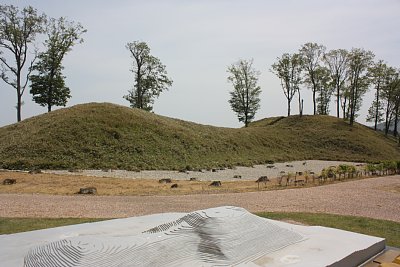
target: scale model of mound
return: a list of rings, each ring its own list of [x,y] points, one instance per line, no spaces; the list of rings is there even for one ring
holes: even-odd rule
[[[141,234],[133,236],[108,236],[104,237],[88,236],[81,236],[68,238],[31,249],[24,259],[24,265],[29,267],[48,266],[94,266],[98,267],[127,266],[228,266],[246,263],[283,248],[305,240],[304,236],[294,231],[281,227],[277,224],[254,215],[241,208],[233,207],[224,207],[192,212],[176,220],[162,224],[147,230]]]

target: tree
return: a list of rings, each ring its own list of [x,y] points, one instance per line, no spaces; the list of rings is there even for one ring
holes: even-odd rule
[[[49,113],[53,106],[65,106],[69,98],[71,97],[69,88],[65,86],[65,76],[62,75],[62,61],[64,57],[72,48],[75,44],[84,42],[81,35],[87,31],[79,23],[69,22],[62,17],[57,20],[51,19],[48,24],[47,31],[48,38],[45,42],[46,52],[40,53],[38,57],[39,61],[33,66],[33,70],[37,71],[38,75],[30,75],[31,83],[31,90],[30,92],[33,96],[33,100],[38,104],[42,106],[47,106]]]
[[[167,77],[166,67],[161,62],[159,59],[151,55],[149,46],[144,42],[135,41],[127,44],[126,47],[130,52],[133,59],[133,68],[130,70],[134,73],[135,81],[133,88],[123,97],[131,103],[131,107],[143,109],[148,111],[152,111],[152,106],[154,102],[154,97],[158,97],[163,90],[168,90],[168,87],[172,85],[173,81]]]
[[[356,118],[362,102],[362,98],[368,89],[369,84],[369,80],[367,74],[368,68],[372,65],[373,61],[374,55],[371,51],[367,51],[363,49],[353,48],[349,54],[348,78],[349,84],[349,119],[350,125],[354,125],[353,124]]]
[[[308,81],[309,86],[312,91],[313,99],[313,112],[314,116],[317,112],[316,99],[316,94],[318,89],[317,86],[316,76],[316,72],[320,65],[324,52],[326,48],[322,45],[319,45],[315,43],[305,43],[301,48],[299,52],[302,59],[302,66],[305,72],[305,77]]]
[[[244,122],[246,128],[251,120],[253,120],[257,111],[260,107],[260,100],[259,96],[261,92],[261,88],[257,84],[260,73],[253,68],[253,60],[239,60],[238,62],[233,64],[229,66],[227,71],[230,75],[228,77],[228,81],[231,82],[234,88],[232,92],[230,92],[231,97],[229,102],[233,111],[237,113],[238,118],[240,122]]]
[[[301,58],[299,54],[295,54],[291,55],[286,53],[279,58],[278,56],[277,61],[272,66],[271,72],[273,72],[280,79],[282,88],[285,96],[287,98],[288,112],[288,116],[290,116],[290,112],[291,110],[290,105],[295,93],[299,91],[299,86],[301,82],[301,73],[302,69]]]
[[[341,100],[340,98],[343,93],[344,89],[345,82],[347,78],[348,55],[348,51],[344,49],[340,49],[336,50],[332,50],[324,54],[323,59],[328,68],[330,72],[331,77],[334,89],[336,93],[336,108],[337,118],[341,117],[340,116],[340,106]],[[344,111],[346,108],[344,106]],[[346,103],[346,101],[343,102]]]
[[[400,83],[399,76],[399,72],[395,69],[391,67],[387,67],[385,72],[385,76],[382,81],[381,88],[381,97],[383,101],[382,108],[384,111],[385,131],[385,135],[388,134],[393,116],[398,117],[400,97],[399,87]],[[395,123],[397,129],[397,123]]]
[[[26,88],[33,65],[37,55],[37,51],[33,50],[33,58],[30,62],[29,66],[26,71],[25,81],[23,81],[23,74],[25,65],[28,61],[28,56],[29,46],[34,42],[36,35],[43,32],[44,28],[43,26],[46,19],[45,14],[38,15],[37,10],[30,6],[26,7],[20,11],[17,7],[10,5],[11,6],[0,5],[0,41],[1,55],[0,59],[2,68],[1,73],[1,77],[3,81],[14,88],[17,93],[17,122],[21,121],[21,117],[22,97]],[[3,55],[5,51],[15,60],[14,64],[10,63]]]
[[[382,61],[384,60],[380,60],[373,64],[368,70],[368,76],[370,77],[370,81],[375,87],[375,97],[371,107],[368,111],[367,121],[374,121],[374,126],[375,132],[377,129],[377,124],[383,121],[383,115],[382,108],[383,108],[381,92],[383,84],[384,83],[389,70],[387,65]]]
[[[324,115],[328,115],[329,113],[329,105],[333,91],[332,86],[332,82],[330,74],[328,69],[320,66],[321,67],[316,68],[314,72],[314,83],[316,87],[317,99],[316,97],[317,107],[317,114]]]

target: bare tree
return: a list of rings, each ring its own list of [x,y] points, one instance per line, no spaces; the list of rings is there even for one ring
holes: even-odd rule
[[[290,116],[290,112],[291,110],[290,105],[292,100],[294,96],[299,90],[299,86],[301,82],[301,78],[302,66],[301,58],[299,54],[295,54],[291,55],[286,53],[277,58],[277,62],[272,65],[271,72],[275,74],[280,80],[283,91],[287,99],[288,111],[288,116]]]
[[[37,55],[37,51],[33,49],[33,58],[28,64],[25,77],[25,81],[23,81],[23,74],[24,68],[28,60],[28,53],[29,47],[34,41],[37,34],[43,32],[44,30],[45,15],[38,15],[37,10],[30,6],[26,7],[20,11],[17,7],[10,5],[11,6],[0,5],[0,54],[2,55],[0,58],[2,70],[1,71],[1,77],[3,81],[15,89],[17,93],[17,121],[21,121],[21,117],[22,97],[23,95],[29,80],[29,76],[32,70],[32,66]],[[11,64],[4,55],[4,51],[11,55],[15,61]]]

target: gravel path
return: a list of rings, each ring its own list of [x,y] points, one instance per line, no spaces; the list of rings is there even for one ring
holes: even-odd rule
[[[263,211],[302,212],[317,212],[361,216],[395,221],[400,222],[400,176],[391,176],[387,177],[372,178],[317,187],[246,193],[214,194],[207,194],[176,196],[66,196],[44,195],[12,194],[0,194],[0,217],[75,217],[108,218],[127,217],[166,212],[187,212],[195,210],[225,205],[240,206],[252,212]]]
[[[337,166],[341,164],[356,165],[363,165],[365,164],[352,162],[336,161],[308,160],[306,161],[298,161],[260,165],[256,165],[253,167],[236,167],[232,169],[216,170],[215,172],[203,170],[201,172],[197,171],[180,172],[176,171],[142,171],[138,172],[121,170],[81,170],[74,172],[69,172],[65,170],[47,170],[43,172],[56,174],[79,175],[102,177],[124,178],[135,179],[157,179],[168,178],[176,180],[187,180],[192,177],[198,180],[207,181],[217,180],[226,181],[231,181],[238,180],[233,176],[240,176],[242,180],[256,180],[261,176],[278,177],[281,171],[288,173],[311,171],[317,174],[321,173],[322,169],[332,166]]]

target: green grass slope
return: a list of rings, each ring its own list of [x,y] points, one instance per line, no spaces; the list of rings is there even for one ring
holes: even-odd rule
[[[144,111],[107,103],[89,103],[62,109],[25,120],[19,123],[0,128],[0,167],[12,169],[33,168],[74,168],[78,169],[99,168],[125,169],[129,170],[144,169],[163,169],[202,168],[222,166],[261,164],[270,160],[279,161],[314,159],[360,161],[371,161],[400,159],[400,151],[395,141],[362,125],[357,124],[352,127],[342,120],[327,116],[298,116],[271,118],[252,123],[248,128],[235,129],[207,126],[161,116]]]

